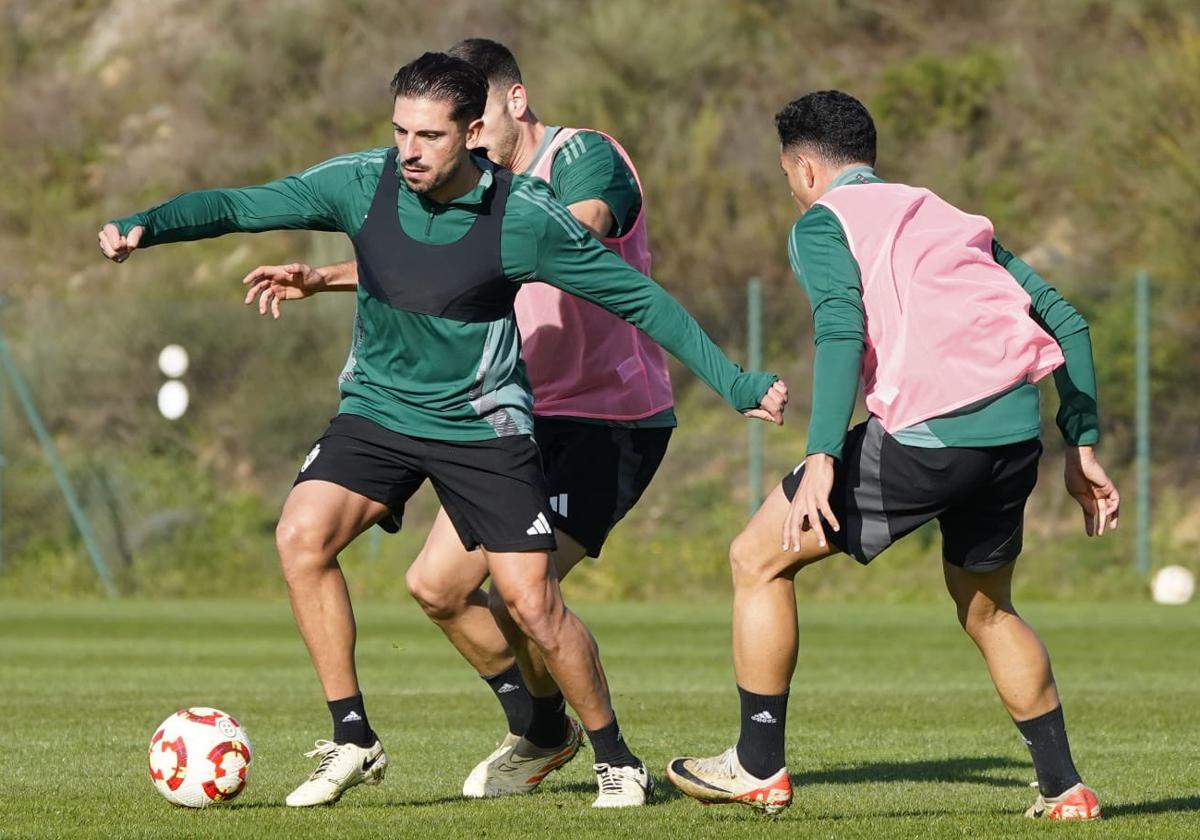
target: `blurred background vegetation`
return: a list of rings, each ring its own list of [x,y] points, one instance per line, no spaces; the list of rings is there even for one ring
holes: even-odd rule
[[[1125,526],[1111,539],[1087,542],[1059,477],[1061,443],[1049,420],[1058,404],[1046,393],[1047,455],[1031,513],[1020,589],[1038,597],[1143,597],[1133,566],[1133,273],[1144,267],[1153,278],[1154,563],[1192,566],[1200,534],[1192,461],[1200,447],[1200,401],[1193,390],[1200,347],[1200,200],[1200,17],[1194,0],[1021,0],[986,4],[945,0],[623,0],[445,0],[436,4],[381,0],[208,0],[0,0],[0,293],[9,301],[0,318],[124,592],[145,595],[283,595],[273,551],[273,522],[298,464],[337,407],[335,379],[348,347],[353,301],[337,295],[287,307],[282,322],[266,322],[240,306],[240,276],[260,262],[333,260],[347,253],[344,239],[327,234],[275,233],[152,249],[119,267],[101,260],[94,237],[101,223],[189,189],[261,183],[342,152],[390,143],[387,84],[396,67],[423,51],[482,34],[510,44],[521,63],[536,111],[547,122],[605,129],[627,145],[645,182],[657,279],[680,297],[732,356],[745,358],[745,281],[759,276],[765,285],[767,366],[787,378],[793,394],[787,427],[767,434],[767,478],[774,480],[803,456],[811,357],[808,304],[787,270],[785,235],[796,214],[780,172],[771,117],[783,103],[807,91],[837,86],[868,102],[879,124],[881,175],[934,189],[963,208],[992,218],[1002,241],[1042,271],[1090,319],[1101,381],[1105,461],[1126,492]],[[572,597],[720,597],[727,589],[725,547],[747,516],[745,425],[677,368],[681,423],[663,471],[596,563],[587,563],[568,585]],[[48,469],[9,391],[2,406],[4,528],[0,595],[66,596],[101,592]],[[800,575],[802,598],[939,598],[939,542],[935,529],[922,531],[864,570],[841,558]],[[436,504],[427,488],[413,502],[400,537],[360,539],[342,558],[356,596],[403,597],[403,571],[418,549]],[[156,412],[157,351],[173,341],[189,349],[192,409],[174,424]]]

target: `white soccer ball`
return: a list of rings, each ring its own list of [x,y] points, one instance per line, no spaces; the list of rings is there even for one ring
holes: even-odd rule
[[[153,735],[149,748],[149,771],[154,786],[170,803],[191,808],[200,808],[234,798],[243,790],[252,754],[248,737],[236,719],[219,710],[206,707],[194,707],[178,711],[166,719]]]
[[[158,364],[162,373],[169,378],[179,378],[185,374],[189,365],[189,358],[185,349],[177,344],[170,344],[162,349],[158,358]]]
[[[160,414],[167,419],[176,420],[180,418],[186,413],[189,403],[189,392],[184,384],[176,380],[170,380],[162,385],[158,393],[157,401]]]
[[[1154,576],[1152,582],[1152,597],[1156,603],[1168,605],[1180,605],[1188,603],[1193,597],[1195,590],[1195,579],[1193,573],[1187,568],[1176,565],[1161,568]]]

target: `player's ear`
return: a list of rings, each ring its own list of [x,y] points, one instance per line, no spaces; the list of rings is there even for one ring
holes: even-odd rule
[[[464,137],[465,144],[468,149],[473,149],[478,146],[480,137],[484,124],[482,117],[473,120],[467,125]]]
[[[522,119],[528,111],[528,104],[526,91],[522,84],[519,83],[512,86],[509,91],[507,97],[507,105],[510,115],[515,119]]]
[[[806,187],[810,189],[814,188],[816,181],[816,174],[814,162],[810,157],[802,154],[797,154],[797,162]]]

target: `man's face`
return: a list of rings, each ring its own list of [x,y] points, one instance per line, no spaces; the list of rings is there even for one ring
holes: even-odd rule
[[[398,97],[395,101],[393,115],[394,138],[402,174],[409,188],[420,195],[434,192],[452,180],[468,161],[468,145],[476,142],[483,122],[478,119],[468,123],[452,119],[454,104],[442,99]]]
[[[519,136],[518,124],[510,107],[509,96],[510,90],[501,90],[490,86],[483,117],[483,127],[476,145],[487,153],[488,158],[494,163],[507,168],[511,168]]]

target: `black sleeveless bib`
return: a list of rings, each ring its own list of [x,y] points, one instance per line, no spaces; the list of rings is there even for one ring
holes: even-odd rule
[[[364,224],[352,240],[358,263],[359,284],[368,295],[397,309],[467,322],[492,322],[511,314],[518,285],[505,278],[501,257],[501,228],[513,173],[499,168],[493,169],[493,184],[485,191],[482,207],[468,233],[453,243],[438,245],[420,242],[405,234],[398,217],[399,178],[396,171],[397,149],[393,147],[386,157],[380,179]]]

